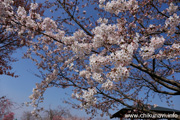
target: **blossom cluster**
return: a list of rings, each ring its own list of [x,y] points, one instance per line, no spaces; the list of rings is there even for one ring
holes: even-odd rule
[[[12,112],[8,113],[10,114],[4,115],[4,116],[3,120],[13,120],[14,118],[14,113]]]
[[[113,60],[116,64],[115,63],[116,66],[121,65],[126,66],[124,65],[129,65],[129,64],[132,60],[132,53],[130,53],[128,52],[132,49],[126,50],[128,49],[121,49],[123,50],[119,50],[114,53],[111,54],[112,62]]]
[[[96,80],[94,81],[100,82],[98,83],[103,83],[104,79],[103,81],[103,78],[100,73],[93,73],[92,78]]]
[[[120,64],[118,67],[114,69],[110,72],[107,74],[107,77],[111,78],[112,80],[116,82],[127,79],[127,78],[129,75],[129,71],[126,67],[122,67]]]
[[[90,72],[86,70],[83,70],[79,72],[79,76],[82,77],[89,79],[91,77],[91,73]]]
[[[168,47],[164,50],[160,50],[158,54],[157,53],[156,58],[161,59],[169,59],[178,58],[178,57],[180,54],[180,43],[173,43],[171,47]]]
[[[47,18],[44,19],[42,23],[42,29],[46,31],[47,32],[48,32],[55,29],[56,31],[57,26],[55,22],[51,19],[47,17]]]
[[[36,10],[38,7],[38,3],[31,3],[30,8],[31,6],[31,10]]]
[[[21,29],[20,30],[16,30],[18,31],[18,35],[21,36],[28,28],[28,33],[33,39],[34,35],[33,32],[30,30],[36,30],[38,29],[38,25],[35,21],[34,19],[42,20],[40,19],[42,19],[40,15],[40,14],[33,12],[33,10],[37,9],[38,5],[37,3],[31,3],[29,13],[29,14],[28,16],[26,9],[25,11],[24,7],[20,6],[18,7],[16,17],[13,21],[12,24],[14,24],[14,26],[18,26],[16,25],[18,21],[21,25]]]
[[[31,99],[38,99],[41,94],[40,93],[38,89],[33,88],[33,92],[32,90],[33,94],[30,96],[28,97]]]
[[[5,20],[4,19],[8,16],[12,16],[13,15],[13,11],[10,11],[13,9],[11,5],[14,1],[12,0],[0,0],[0,15],[1,19],[0,17],[1,22]]]
[[[178,7],[179,6],[176,6],[171,2],[169,6],[169,8],[167,8],[167,10],[169,13],[170,14],[175,13],[173,12],[177,12],[176,11]]]
[[[90,88],[87,90],[83,90],[83,92],[82,99],[83,97],[86,103],[82,106],[85,108],[88,108],[96,103],[97,99],[96,101],[96,97],[93,96],[97,93],[96,88]]]
[[[104,88],[106,90],[112,90],[113,88],[113,82],[108,79],[107,81],[102,84],[102,88]]]
[[[169,36],[170,35],[173,35],[176,31],[176,27],[180,24],[180,20],[179,16],[175,13],[173,15],[168,18],[165,22],[165,26],[167,29],[170,28],[168,31]]]
[[[102,72],[102,68],[100,68],[104,65],[105,65],[109,64],[110,60],[109,62],[109,57],[108,56],[104,56],[93,54],[92,54],[89,59],[89,64],[91,68],[92,73],[93,72],[98,72],[96,73]]]
[[[87,43],[78,43],[77,41],[75,42],[74,43],[71,47],[72,49],[80,59],[83,59],[83,56],[85,56],[85,54],[89,54],[91,51],[92,47],[93,46]]]
[[[92,30],[92,33],[96,35],[94,36],[93,41],[93,48],[96,49],[100,47],[106,43],[111,43],[115,44],[117,43],[118,45],[119,39],[118,41],[118,36],[114,35],[117,34],[116,31],[117,27],[114,25],[107,25],[104,23],[103,23],[99,26],[98,26]]]
[[[138,2],[135,0],[127,0],[129,1],[123,0],[112,0],[111,2],[107,2],[105,6],[103,3],[104,3],[104,0],[99,0],[100,6],[100,8],[104,7],[105,10],[111,13],[115,13],[117,15],[121,12],[129,10],[136,10],[138,7]]]
[[[164,37],[162,36],[160,37],[156,36],[151,38],[149,46],[145,46],[141,47],[141,49],[140,53],[143,59],[146,60],[150,58],[151,58],[155,51],[157,49],[163,46],[163,45],[165,41]]]

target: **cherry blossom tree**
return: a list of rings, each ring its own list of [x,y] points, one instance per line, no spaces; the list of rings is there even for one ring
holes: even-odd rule
[[[16,59],[11,57],[12,53],[14,53],[16,49],[21,47],[24,45],[20,44],[21,40],[23,40],[23,37],[21,37],[17,36],[16,32],[15,31],[13,32],[5,31],[9,29],[11,26],[7,20],[2,18],[3,17],[7,15],[4,13],[6,9],[4,8],[5,6],[6,5],[1,2],[3,1],[0,1],[0,15],[1,13],[0,22],[1,20],[0,25],[0,75],[4,74],[7,75],[14,77],[18,77],[13,75],[15,74],[12,71],[11,73],[12,68],[10,64],[11,62],[15,62],[16,60]],[[13,5],[14,8],[17,8],[18,6]],[[16,5],[16,2],[15,3]]]
[[[31,113],[31,111],[24,111],[21,117],[21,120],[35,120],[36,119],[35,116],[34,117]]]
[[[72,116],[69,110],[63,107],[59,106],[55,109],[53,109],[49,108],[49,109],[44,111],[45,114],[43,118],[45,120],[65,120],[69,118],[72,118]]]
[[[162,99],[165,99],[170,105],[169,99],[173,96],[180,95],[180,81],[178,77],[180,65],[179,63],[180,45],[179,36],[180,38],[180,6],[180,2],[176,0],[86,0],[62,0],[44,1],[43,7],[53,14],[47,14],[47,17],[43,16],[37,12],[40,4],[35,2],[31,3],[29,11],[25,10],[24,6],[19,6],[17,11],[13,11],[11,0],[6,0],[2,2],[5,8],[4,13],[7,17],[1,19],[10,21],[13,27],[5,29],[8,31],[16,31],[19,36],[23,36],[23,32],[27,32],[26,37],[31,37],[33,40],[27,42],[28,50],[24,57],[31,59],[35,62],[42,74],[42,83],[37,83],[30,98],[32,100],[31,104],[36,108],[33,112],[34,115],[41,109],[39,104],[44,99],[43,95],[46,90],[51,87],[72,88],[73,90],[72,97],[82,104],[73,104],[69,101],[65,101],[70,104],[75,108],[84,108],[86,112],[95,115],[98,110],[102,111],[102,115],[106,113],[110,115],[109,110],[118,108],[120,104],[126,106],[133,108],[133,105],[143,105],[150,103],[150,99],[158,96]],[[149,111],[145,106],[142,111]]]
[[[46,109],[42,111],[41,116],[40,118],[37,118],[31,114],[31,111],[25,111],[22,116],[21,119],[24,120],[85,120],[85,118],[83,118],[75,116],[72,115],[70,110],[64,107],[60,106],[56,107],[58,108],[53,109],[49,108],[50,109]]]
[[[11,112],[11,108],[13,104],[11,101],[4,96],[3,95],[0,99],[0,119],[3,120],[13,120],[14,118],[14,114],[15,113]]]
[[[8,8],[11,6],[6,6],[8,5],[4,4],[9,2],[6,0],[0,0],[0,75],[8,75],[13,77],[17,77],[13,71],[12,73],[12,68],[11,63],[17,61],[17,59],[12,57],[11,55],[19,48],[23,47],[26,43],[27,40],[32,39],[25,34],[27,34],[26,32],[22,33],[18,32],[17,31],[11,23],[11,21],[9,21],[9,17],[6,13],[6,10],[10,10],[12,12],[11,10],[16,11],[17,11],[18,7],[21,6],[25,7],[25,10],[29,11],[30,7],[31,0],[18,0],[14,1],[11,5],[12,9]],[[38,11],[41,15],[43,14],[43,10],[38,9]],[[21,34],[21,36],[16,35],[18,34]],[[14,30],[10,29],[13,28],[14,28]]]

